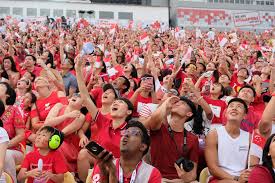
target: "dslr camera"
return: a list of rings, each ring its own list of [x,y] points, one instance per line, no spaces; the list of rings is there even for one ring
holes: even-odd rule
[[[193,170],[194,166],[194,164],[191,160],[187,159],[183,158],[185,157],[180,157],[177,161],[176,159],[176,163],[179,167],[183,166],[181,167],[183,168],[185,172],[191,172],[189,171]]]

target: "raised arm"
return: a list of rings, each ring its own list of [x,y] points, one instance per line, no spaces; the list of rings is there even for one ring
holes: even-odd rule
[[[267,138],[269,137],[271,133],[272,127],[273,118],[275,117],[275,112],[274,114],[275,108],[275,97],[274,95],[275,93],[273,92],[271,100],[270,100],[265,109],[262,115],[261,121],[260,122],[258,126],[259,127],[259,131],[261,134],[262,135]]]
[[[91,99],[88,91],[84,82],[84,80],[82,72],[82,68],[83,68],[85,64],[80,56],[81,55],[78,55],[75,60],[76,60],[76,66],[75,64],[76,74],[77,80],[80,93],[81,96],[84,100],[84,104],[88,110],[91,115],[93,119],[95,118],[98,111],[97,107],[96,106]]]
[[[167,115],[169,114],[171,110],[173,105],[179,101],[179,98],[175,96],[173,96],[165,100],[161,105],[148,119],[144,121],[144,124],[146,128],[152,130],[156,130],[160,129],[161,126],[163,121],[166,120]]]

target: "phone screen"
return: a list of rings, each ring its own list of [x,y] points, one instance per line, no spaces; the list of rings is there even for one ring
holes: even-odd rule
[[[104,148],[95,142],[93,141],[92,141],[86,145],[86,149],[93,154],[97,156],[98,155],[104,150]]]

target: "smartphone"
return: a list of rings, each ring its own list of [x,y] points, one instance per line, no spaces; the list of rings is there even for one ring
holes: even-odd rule
[[[88,143],[85,148],[94,155],[97,156],[105,149],[100,145],[94,141],[92,141]]]

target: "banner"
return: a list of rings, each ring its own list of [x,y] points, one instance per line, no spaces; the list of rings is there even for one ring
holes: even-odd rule
[[[252,26],[261,24],[260,16],[258,12],[245,12],[243,13],[238,13],[231,15],[233,16],[233,20],[236,27],[248,26]]]

